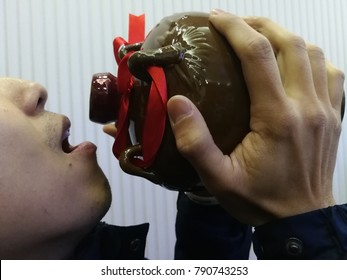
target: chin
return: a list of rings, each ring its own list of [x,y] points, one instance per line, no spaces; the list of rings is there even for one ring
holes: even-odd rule
[[[82,218],[82,220],[86,220],[87,223],[100,221],[108,211],[111,205],[112,199],[111,187],[107,178],[102,170],[99,166],[95,160],[91,165],[84,165],[83,169],[78,172],[74,172],[75,191],[74,196],[73,200],[74,200]]]
[[[112,194],[110,185],[108,180],[105,177],[104,185],[105,193],[105,197],[103,205],[104,205],[104,213],[103,213],[101,218],[106,214],[109,209],[111,205],[112,199]]]
[[[93,186],[90,188],[94,190],[90,192],[91,197],[89,197],[93,202],[95,211],[100,212],[102,217],[104,216],[111,206],[112,198],[111,188],[109,182],[102,172],[102,176],[103,175],[101,179],[97,180],[97,183]]]
[[[92,192],[88,193],[88,196],[83,196],[83,201],[81,205],[77,211],[76,217],[80,217],[76,220],[75,218],[75,225],[77,228],[84,229],[88,231],[98,224],[107,213],[111,205],[112,197],[110,187],[106,179],[103,185],[103,189],[101,189],[99,185],[95,187],[99,190],[96,192]]]

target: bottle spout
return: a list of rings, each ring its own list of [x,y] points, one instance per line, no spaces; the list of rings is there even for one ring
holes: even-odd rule
[[[93,122],[104,124],[116,121],[118,116],[119,107],[120,101],[120,96],[118,92],[117,85],[117,78],[110,73],[98,73],[93,75],[91,85],[90,95],[89,114],[89,119]]]

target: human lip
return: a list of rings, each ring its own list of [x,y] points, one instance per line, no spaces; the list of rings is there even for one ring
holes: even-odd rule
[[[79,144],[75,146],[72,146],[69,142],[70,130],[71,124],[70,120],[66,117],[64,117],[63,120],[62,130],[61,137],[61,144],[63,152],[67,154],[75,153],[79,152],[84,153],[95,153],[97,148],[93,143],[86,141]]]
[[[65,117],[63,118],[62,131],[62,141],[63,141],[69,137],[70,135],[70,131],[71,123],[69,119],[70,118]]]
[[[74,147],[73,148],[73,153],[80,153],[91,154],[95,154],[95,153],[97,149],[96,145],[91,142],[87,141],[86,141],[84,142],[83,142]]]
[[[70,146],[69,140],[71,123],[69,119],[66,117],[64,117],[63,120],[61,138],[61,144],[63,152],[68,153],[70,153],[76,148],[71,145]]]

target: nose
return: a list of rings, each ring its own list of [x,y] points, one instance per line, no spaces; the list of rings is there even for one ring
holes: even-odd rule
[[[0,98],[5,101],[7,100],[22,110],[26,113],[31,115],[35,113],[39,109],[43,110],[48,97],[46,89],[41,85],[37,83],[29,81],[16,78],[7,77],[5,78],[0,78]]]
[[[48,96],[48,94],[46,88],[39,84],[31,82],[28,88],[28,91],[32,94],[34,95],[37,100],[37,104],[39,105],[43,105],[46,103]]]
[[[17,93],[17,97],[20,103],[18,105],[23,108],[23,109],[27,114],[32,115],[39,111],[44,110],[44,107],[46,103],[48,96],[46,89],[41,85],[37,83],[33,82],[25,82],[25,80],[22,84],[22,89],[18,92]]]

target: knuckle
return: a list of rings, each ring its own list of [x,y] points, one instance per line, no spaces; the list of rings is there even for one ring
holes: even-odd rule
[[[269,18],[264,16],[260,16],[257,18],[260,24],[264,26],[269,25],[267,24],[271,24],[274,22]]]
[[[333,110],[331,114],[328,116],[330,116],[327,123],[328,128],[330,132],[334,135],[340,135],[340,134],[342,130],[342,124],[340,114],[340,112],[338,112],[335,110]]]
[[[246,18],[246,22],[255,30],[262,34],[267,32],[265,31],[271,29],[274,25],[275,24],[270,18],[261,16],[252,16]]]
[[[293,109],[295,107],[286,107],[279,110],[281,114],[276,114],[276,119],[273,127],[271,133],[278,137],[287,139],[292,138],[296,136],[300,119],[300,115],[299,115],[298,111]]]
[[[285,141],[296,138],[305,131],[305,133],[318,137],[328,134],[338,135],[341,130],[341,120],[339,111],[335,110],[330,106],[328,107],[317,100],[318,101],[312,103],[308,106],[304,104],[282,108],[281,113],[276,115],[276,119],[271,127],[270,133],[275,137],[281,139],[285,139]]]
[[[285,40],[286,41],[285,43],[291,46],[296,49],[303,50],[307,50],[307,48],[305,40],[301,37],[295,34],[289,34]]]
[[[330,122],[330,124],[333,130],[334,131],[339,135],[341,133],[342,129],[342,123],[340,111],[336,110],[335,109],[331,115]]]
[[[263,36],[259,36],[256,38],[254,38],[248,42],[246,47],[245,50],[247,57],[251,60],[265,60],[273,56],[274,52],[272,48],[271,44],[267,38]]]
[[[179,136],[181,137],[176,138],[176,145],[179,152],[183,155],[187,157],[192,157],[196,154],[198,154],[202,151],[204,150],[204,144],[203,137],[198,136],[200,135],[190,133],[186,133],[186,134]]]
[[[315,45],[309,44],[307,46],[307,50],[310,57],[315,58],[317,58],[321,60],[325,60],[325,56],[323,50],[319,47]]]
[[[307,123],[310,128],[314,130],[319,129],[321,129],[327,126],[329,122],[329,117],[327,113],[321,108],[318,107],[320,106],[314,106],[314,108],[310,110],[307,111],[306,120]]]
[[[343,83],[345,79],[345,75],[344,72],[340,69],[336,68],[333,64],[329,63],[327,63],[327,71],[330,76],[333,77],[340,79]]]
[[[322,105],[312,106],[311,110],[306,111],[307,113],[305,117],[306,119],[306,124],[307,128],[315,134],[320,135],[324,133],[336,133],[338,134],[341,130],[341,119],[338,112],[329,106],[329,107],[325,106],[321,104]]]
[[[177,139],[176,140],[176,144],[178,151],[184,155],[189,155],[194,148],[200,144],[197,143],[198,139],[192,139],[190,136],[190,139],[187,139],[187,137],[182,137]]]
[[[333,114],[328,113],[333,110],[326,110],[326,108],[318,102],[312,103],[308,106],[303,105],[301,106],[292,106],[289,108],[282,110],[282,114],[278,116],[277,121],[279,129],[278,131],[282,136],[287,137],[296,137],[299,132],[303,129],[310,130],[318,130],[323,129],[328,126],[330,122],[334,119]]]

